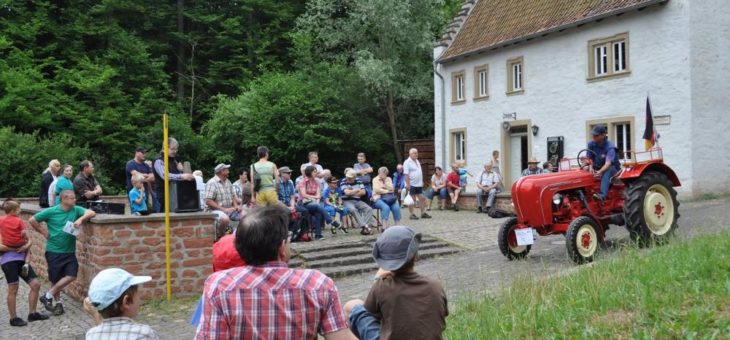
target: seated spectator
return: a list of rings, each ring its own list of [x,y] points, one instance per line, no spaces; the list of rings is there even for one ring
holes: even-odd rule
[[[402,164],[397,164],[396,170],[393,174],[393,181],[394,187],[399,194],[399,204],[402,204],[403,199],[404,199],[408,192],[405,188],[406,186],[405,179],[403,171],[404,171]]]
[[[206,209],[206,183],[204,180],[203,174],[201,170],[196,170],[192,172],[193,178],[196,183],[196,191],[198,191],[198,195],[200,202],[200,209],[202,210]]]
[[[88,297],[84,299],[84,308],[94,319],[97,325],[86,332],[86,340],[107,339],[159,339],[154,330],[148,325],[135,323],[133,320],[138,314],[141,303],[141,294],[138,286],[151,280],[151,276],[134,276],[124,270],[117,268],[109,268],[99,272],[90,283]]]
[[[326,339],[355,339],[349,331],[341,306],[336,286],[332,280],[317,270],[307,269],[293,269],[286,267],[290,257],[289,242],[290,238],[287,231],[289,212],[280,205],[255,208],[244,218],[236,233],[235,241],[237,251],[247,265],[211,274],[205,282],[204,291],[202,319],[197,328],[195,339],[315,339],[319,333]]]
[[[74,189],[71,179],[73,175],[73,170],[71,165],[67,164],[62,167],[61,176],[58,177],[56,183],[54,187],[54,191],[52,199],[56,203],[53,205],[59,205],[61,202],[60,193],[65,190],[69,190],[73,191]]]
[[[492,207],[497,193],[499,193],[500,177],[497,173],[493,171],[493,167],[491,162],[484,163],[484,171],[480,172],[477,178],[477,185],[478,189],[477,196],[477,213],[488,213]],[[487,196],[486,207],[484,207],[484,197]]]
[[[251,199],[252,195],[251,191],[251,187],[248,180],[249,176],[248,169],[247,167],[243,167],[238,170],[239,178],[233,184],[234,189],[237,197],[241,205],[244,210],[251,207],[252,200]]]
[[[296,226],[301,222],[300,220],[307,211],[302,205],[297,204],[297,199],[296,188],[291,178],[292,171],[288,166],[284,166],[278,169],[280,174],[278,188],[278,198],[282,206],[287,208],[291,217],[290,224],[290,229],[296,232],[292,241],[302,240],[303,241],[311,241],[306,233],[307,229],[297,230]]]
[[[318,221],[322,221],[331,226],[332,233],[334,234],[338,228],[343,229],[342,225],[331,217],[320,203],[320,200],[322,196],[319,183],[315,177],[316,175],[316,168],[313,166],[306,166],[304,174],[304,178],[300,183],[298,189],[299,195],[299,199],[303,207]],[[321,232],[322,232],[320,223],[315,223],[315,240],[321,240],[325,239]]]
[[[352,169],[347,169],[346,174],[346,178],[340,182],[340,190],[342,194],[343,205],[349,210],[354,217],[357,225],[361,228],[361,235],[369,235],[373,233],[370,227],[375,225],[372,208],[368,204],[363,201],[367,194],[365,187],[361,182],[356,179],[356,172]]]
[[[373,256],[380,269],[365,301],[359,300],[348,301],[344,308],[349,320],[351,331],[361,339],[441,339],[446,326],[445,320],[448,315],[447,297],[441,284],[433,279],[420,275],[413,271],[422,234],[417,234],[410,228],[403,226],[393,226],[385,231],[378,238],[373,248]]]
[[[555,171],[555,169],[552,163],[548,161],[547,161],[542,164],[543,169],[543,173],[550,173]]]
[[[340,223],[344,227],[340,229],[348,234],[348,230],[345,226],[346,217],[349,212],[343,205],[341,196],[343,196],[338,186],[339,180],[334,177],[330,177],[328,184],[323,193],[321,202],[329,215],[334,219],[339,212]]]
[[[231,221],[239,221],[241,212],[235,192],[232,184],[228,178],[230,171],[230,165],[220,163],[214,168],[215,176],[210,179],[206,184],[206,205],[209,211],[217,214],[217,228],[216,235],[220,237],[224,235],[229,226]]]
[[[135,174],[131,181],[134,187],[129,191],[128,196],[130,203],[130,209],[132,215],[148,215],[149,213],[147,205],[145,185],[145,177],[140,174]]]
[[[372,189],[372,183],[371,176],[373,169],[366,161],[365,153],[361,152],[357,154],[357,163],[353,164],[353,169],[355,170],[357,175],[357,179],[368,189]]]
[[[536,158],[532,157],[528,162],[528,168],[524,169],[522,173],[522,176],[528,176],[532,175],[541,174],[543,173],[543,169],[539,167],[538,166],[539,162]]]
[[[452,167],[452,171],[447,177],[446,185],[450,196],[454,211],[459,211],[458,207],[458,203],[459,195],[462,190],[460,186],[460,178],[458,164],[453,162]]]
[[[41,183],[39,199],[39,207],[46,208],[53,205],[49,203],[50,192],[49,188],[59,174],[59,172],[61,165],[59,161],[54,159],[49,162],[48,168],[42,173],[41,179]]]
[[[442,169],[438,166],[435,167],[435,172],[431,179],[431,186],[433,190],[434,196],[438,195],[439,201],[439,210],[444,210],[445,208],[446,198],[449,197],[448,191],[446,185],[447,178],[446,174],[444,174]]]
[[[319,175],[324,170],[322,166],[318,163],[319,159],[318,156],[318,152],[314,151],[310,151],[308,154],[308,161],[307,163],[303,163],[300,167],[302,169],[306,168],[308,166],[314,166],[318,172]],[[303,169],[302,172],[303,174]]]
[[[389,173],[387,167],[380,167],[378,170],[378,174],[373,181],[373,192],[371,200],[375,202],[374,207],[380,210],[381,222],[385,230],[390,226],[388,219],[391,212],[393,213],[394,224],[398,224],[401,218],[400,208],[392,181],[392,180],[388,175]]]
[[[21,208],[19,203],[11,199],[7,199],[2,206],[5,216],[0,217],[0,264],[7,283],[7,303],[10,326],[26,326],[28,322],[17,316],[16,307],[17,295],[19,287],[19,279],[21,278],[30,286],[29,299],[29,313],[26,319],[30,322],[49,319],[49,317],[36,311],[40,288],[36,274],[28,262],[29,251],[32,241],[28,238],[25,230],[26,226],[20,217]]]

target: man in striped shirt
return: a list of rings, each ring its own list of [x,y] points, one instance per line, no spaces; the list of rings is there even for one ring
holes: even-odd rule
[[[340,302],[337,290],[332,280],[319,271],[307,269],[289,269],[287,265],[290,255],[288,230],[288,211],[279,205],[254,208],[242,221],[237,230],[235,244],[238,252],[247,266],[238,267],[214,273],[206,280],[204,289],[202,319],[198,326],[195,339],[315,339],[319,333],[326,339],[356,339],[349,330]]]

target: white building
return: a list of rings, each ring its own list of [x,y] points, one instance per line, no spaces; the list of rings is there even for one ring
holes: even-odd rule
[[[502,170],[508,189],[532,156],[543,162],[548,158],[548,138],[563,137],[564,157],[573,157],[586,146],[593,124],[608,124],[609,138],[622,150],[644,151],[645,106],[649,94],[656,128],[666,163],[675,170],[682,184],[677,192],[686,197],[708,192],[730,192],[730,123],[727,117],[730,105],[730,8],[728,0],[590,0],[586,1],[532,0],[468,0],[435,50],[435,134],[436,164],[444,166],[455,160],[463,160],[472,173],[478,172],[494,150],[501,151]]]

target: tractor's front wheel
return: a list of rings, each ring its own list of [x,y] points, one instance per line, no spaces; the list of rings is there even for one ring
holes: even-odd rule
[[[518,246],[515,231],[517,224],[517,217],[511,217],[504,222],[500,228],[498,236],[498,242],[500,250],[504,256],[511,260],[516,259],[523,259],[529,252],[531,248],[531,245],[522,246]]]
[[[677,227],[679,201],[675,198],[677,194],[667,176],[660,172],[650,171],[643,174],[637,179],[628,184],[625,194],[626,198],[624,208],[626,219],[626,224],[632,239],[637,240],[641,246],[664,243],[673,233]]]
[[[593,218],[586,216],[581,216],[572,221],[568,228],[566,236],[566,246],[569,257],[577,264],[582,264],[588,262],[592,262],[601,242],[603,241],[603,235],[601,229]]]

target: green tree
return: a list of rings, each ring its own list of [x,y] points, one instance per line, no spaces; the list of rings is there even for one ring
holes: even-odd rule
[[[358,112],[358,106],[368,106],[368,99],[347,91],[357,87],[350,83],[360,81],[349,76],[348,69],[335,65],[321,64],[310,70],[285,73],[275,72],[264,74],[251,84],[249,90],[235,98],[220,97],[218,108],[204,130],[215,147],[214,156],[218,161],[231,161],[249,164],[256,159],[255,151],[258,146],[264,145],[270,148],[272,159],[279,165],[297,166],[305,162],[308,151],[317,150],[324,165],[332,168],[337,175],[347,166],[351,166],[355,160],[355,150],[368,150],[372,164],[391,164],[394,160],[387,151],[388,142],[382,126],[373,123],[370,118]]]
[[[410,132],[415,136],[432,135],[432,123],[416,127],[427,131],[407,131],[408,127],[401,123],[403,114],[418,116],[408,121],[432,122],[432,95],[433,87],[431,63],[433,44],[446,20],[444,16],[446,6],[442,0],[411,0],[401,1],[379,0],[312,0],[308,4],[306,13],[299,18],[297,24],[297,34],[306,36],[295,40],[305,45],[298,48],[313,54],[313,59],[321,59],[350,66],[363,82],[366,93],[376,102],[386,120],[393,150],[399,161],[403,159],[397,142],[399,137]]]

